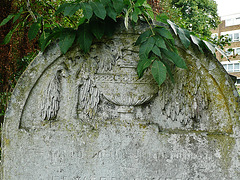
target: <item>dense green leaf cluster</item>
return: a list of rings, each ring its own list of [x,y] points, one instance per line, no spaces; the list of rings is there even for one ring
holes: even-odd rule
[[[139,57],[140,59],[137,67],[137,71],[140,79],[143,75],[144,71],[150,67],[153,77],[160,86],[166,79],[168,73],[173,83],[175,81],[171,70],[173,65],[187,70],[187,66],[185,62],[178,54],[174,39],[169,29],[170,27],[175,34],[181,41],[184,47],[188,48],[191,42],[198,46],[199,50],[202,51],[206,49],[214,53],[216,47],[210,43],[201,40],[193,35],[188,31],[179,27],[167,19],[167,17],[163,15],[156,15],[146,0],[105,0],[85,1],[77,0],[75,1],[62,4],[55,12],[55,16],[61,15],[69,20],[77,14],[79,17],[77,23],[74,27],[66,27],[62,26],[57,23],[54,27],[49,24],[45,26],[43,17],[37,15],[29,29],[28,36],[31,41],[39,35],[39,40],[41,45],[41,49],[43,52],[51,42],[57,39],[59,40],[59,45],[62,53],[65,54],[75,41],[86,54],[90,49],[94,38],[99,39],[105,36],[111,36],[114,32],[114,23],[116,23],[118,18],[124,19],[125,26],[128,30],[129,23],[133,24],[137,23],[140,19],[148,23],[149,27],[140,35],[135,44],[135,45],[139,45]],[[14,23],[19,17],[24,10],[20,10],[18,14],[10,15],[1,22],[0,26],[5,24],[13,18]],[[13,28],[5,38],[4,43],[8,43],[14,31]],[[165,26],[155,25],[152,22],[154,19],[165,23]],[[29,15],[35,17],[33,12],[29,11]]]

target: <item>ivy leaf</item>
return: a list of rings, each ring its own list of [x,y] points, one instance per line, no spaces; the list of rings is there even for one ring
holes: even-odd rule
[[[188,48],[190,44],[190,40],[186,37],[184,32],[183,29],[179,28],[178,27],[177,31],[180,39],[182,43],[186,49]]]
[[[8,17],[3,20],[0,25],[1,26],[5,25],[5,24],[11,20],[15,15],[8,15]]]
[[[69,28],[68,29],[64,29],[60,35],[59,42],[60,49],[63,54],[65,54],[72,45],[75,39],[76,35],[76,31],[73,30]]]
[[[114,7],[108,6],[106,7],[107,15],[111,18],[116,22],[116,20],[117,14],[113,8]]]
[[[92,8],[95,15],[101,19],[103,19],[104,20],[106,16],[106,11],[103,5],[104,4],[102,4],[99,2],[95,2],[91,1],[90,4]]]
[[[155,43],[155,39],[152,37],[150,37],[146,40],[148,41],[146,41],[142,44],[141,45],[139,49],[139,54],[140,58],[143,57],[148,57],[148,55],[152,49]]]
[[[149,30],[146,31],[140,35],[135,43],[135,45],[138,45],[146,41],[148,37],[152,35],[152,32]]]
[[[160,49],[155,45],[154,46],[152,49],[152,52],[158,56],[158,57],[162,58]]]
[[[31,26],[28,32],[28,37],[30,41],[36,37],[41,27],[41,24],[38,22],[34,22]]]
[[[148,59],[149,58],[143,58],[139,60],[137,67],[137,72],[140,79],[143,75],[145,70],[151,65],[154,60],[153,56],[152,58]]]
[[[93,11],[92,8],[88,3],[84,2],[82,3],[80,3],[81,8],[83,11],[84,16],[89,20],[92,16],[93,15]]]
[[[94,35],[97,39],[101,39],[104,34],[104,24],[98,20],[94,20],[96,21],[92,21],[90,25],[91,26],[91,30]]]
[[[165,66],[161,61],[157,60],[153,62],[151,70],[153,76],[155,80],[158,84],[159,85],[161,85],[166,79],[166,75],[167,71]]]
[[[155,44],[160,48],[168,50],[165,43],[164,39],[160,36],[154,36],[155,40]]]
[[[185,61],[176,53],[172,51],[168,50],[162,49],[162,52],[165,56],[166,57],[173,62],[176,66],[180,68],[187,69],[187,67]]]
[[[79,26],[79,28],[77,32],[77,42],[80,46],[80,47],[86,54],[90,49],[92,43],[93,37],[93,36],[91,32],[88,24],[84,24],[84,25]]]
[[[158,27],[154,28],[154,30],[155,32],[163,37],[167,38],[168,39],[173,39],[171,40],[175,39],[173,38],[171,33],[170,32],[170,31],[163,27]]]
[[[112,3],[113,1],[113,6],[117,13],[118,14],[120,14],[122,12],[124,5],[123,0],[113,0]]]
[[[75,12],[81,8],[80,4],[69,4],[69,5],[65,7],[64,14],[64,16],[68,16],[71,17]]]

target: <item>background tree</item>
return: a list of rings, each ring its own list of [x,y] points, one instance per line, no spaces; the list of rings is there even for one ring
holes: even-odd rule
[[[161,13],[165,13],[169,18],[171,20],[181,27],[189,30],[195,32],[193,33],[199,34],[202,36],[210,38],[211,34],[211,29],[216,29],[220,23],[220,19],[217,13],[217,5],[215,1],[213,0],[154,0],[149,2],[155,7],[153,9]]]

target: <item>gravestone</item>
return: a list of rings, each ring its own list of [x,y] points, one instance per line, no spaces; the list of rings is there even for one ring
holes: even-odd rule
[[[148,70],[140,80],[137,76],[136,69],[138,58],[138,48],[133,45],[142,27],[138,26],[135,30],[131,29],[127,31],[121,29],[111,38],[95,42],[88,54],[84,54],[78,47],[73,47],[66,55],[62,55],[57,44],[51,45],[45,53],[40,53],[27,69],[19,81],[13,93],[5,118],[2,135],[2,180],[130,180],[162,180],[170,179],[174,180],[199,179],[240,179],[240,142],[239,97],[233,83],[224,69],[214,56],[207,52],[203,54],[193,45],[186,51],[177,38],[175,39],[180,54],[187,64],[188,70],[180,69],[173,67],[175,83],[171,83],[169,79],[158,88]]]

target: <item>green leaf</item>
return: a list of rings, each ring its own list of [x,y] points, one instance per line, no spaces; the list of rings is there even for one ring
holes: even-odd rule
[[[101,19],[103,19],[104,20],[106,16],[106,11],[103,5],[104,4],[102,4],[99,2],[95,2],[91,1],[90,4],[92,8],[95,15]]]
[[[70,3],[65,3],[61,5],[60,5],[56,12],[55,11],[55,15],[56,15],[64,11],[67,6],[69,6]]]
[[[146,13],[144,14],[147,14],[150,19],[154,19],[154,15],[151,5],[148,4],[147,1],[143,1],[145,2],[141,5],[144,7],[145,11],[142,11]]]
[[[3,41],[3,44],[8,44],[10,41],[14,31],[12,30],[11,29],[5,37]]]
[[[151,65],[154,60],[154,58],[150,58],[150,59],[146,58],[143,58],[139,60],[137,67],[137,72],[140,79],[143,75],[145,70]]]
[[[91,26],[91,30],[94,35],[97,39],[101,39],[104,34],[104,24],[98,20],[94,20],[96,21],[92,21],[90,25]]]
[[[211,43],[204,40],[203,41],[208,49],[210,50],[212,54],[215,54],[215,50],[216,50],[213,44],[211,44]]]
[[[176,53],[178,54],[178,51],[175,45],[175,42],[168,39],[165,39],[165,42],[169,50],[171,50]]]
[[[55,28],[52,30],[51,31],[47,37],[42,41],[41,48],[42,53],[50,43],[51,41],[59,37],[61,33],[61,29],[57,28]]]
[[[182,43],[186,49],[188,48],[190,44],[190,40],[185,36],[185,33],[183,29],[179,28],[177,29],[178,35]]]
[[[138,45],[146,41],[148,37],[152,35],[152,34],[151,30],[148,30],[146,31],[139,36],[135,44],[136,45]]]
[[[135,7],[138,7],[143,5],[143,3],[147,0],[137,0],[136,4],[135,2]]]
[[[90,19],[92,17],[93,13],[92,7],[87,3],[85,2],[81,3],[80,4],[81,8],[83,11],[84,16],[88,19]]]
[[[107,15],[111,18],[116,22],[116,20],[117,14],[113,8],[113,7],[108,6],[106,7]]]
[[[167,19],[168,21],[168,17],[164,14],[162,13],[158,15],[157,14],[156,19],[157,21],[162,22],[167,24],[168,23]]]
[[[155,43],[155,39],[152,37],[150,37],[146,40],[148,41],[146,41],[142,44],[141,45],[139,49],[139,54],[140,58],[143,57],[148,57],[148,55],[153,48],[153,47]]]
[[[85,17],[84,17],[80,19],[78,23],[78,26],[84,23],[86,19]]]
[[[8,44],[9,43],[14,32],[17,28],[19,24],[18,24],[14,27],[15,28],[9,31],[9,32],[5,37],[2,43],[3,44]]]
[[[63,54],[65,54],[72,45],[75,39],[76,35],[76,31],[73,30],[69,28],[68,29],[64,29],[60,35],[59,42],[60,49]]]
[[[155,45],[152,49],[152,52],[159,57],[162,58],[160,49]]]
[[[120,14],[122,12],[124,5],[123,0],[113,0],[112,3],[113,1],[113,6],[117,13],[118,14]]]
[[[171,63],[171,62],[166,59],[161,59],[162,63],[164,64],[169,75],[172,82],[172,83],[176,83],[175,82],[171,69],[171,65],[170,67]]]
[[[36,37],[41,27],[41,24],[38,22],[34,22],[31,26],[28,32],[28,37],[30,41]]]
[[[175,34],[176,35],[178,35],[178,30],[179,28],[176,24],[169,20],[167,20],[167,22],[170,26]]]
[[[21,14],[22,13],[19,13],[14,17],[13,22],[14,23],[17,21]]]
[[[167,71],[165,65],[160,61],[157,60],[153,62],[151,70],[153,76],[155,80],[158,84],[159,85],[161,85],[166,79],[166,75]]]
[[[155,40],[155,44],[160,48],[168,50],[165,43],[164,39],[160,36],[156,36],[158,35],[154,36]]]
[[[172,51],[168,50],[162,49],[162,52],[165,56],[167,58],[173,62],[176,66],[180,68],[187,69],[187,67],[185,61],[176,53]]]
[[[154,31],[155,32],[163,37],[167,38],[168,39],[173,39],[171,40],[175,39],[173,38],[171,33],[170,32],[170,31],[165,28],[161,27],[157,27],[153,29]]]
[[[69,4],[69,5],[65,7],[64,12],[64,16],[68,16],[71,17],[75,12],[81,8],[80,4]]]
[[[15,15],[8,15],[8,17],[3,20],[0,25],[1,26],[5,25],[5,24],[11,20]]]
[[[196,36],[190,35],[192,41],[196,46],[197,44],[198,49],[203,53],[202,46],[201,48],[202,44],[202,41],[198,38]]]
[[[138,20],[138,15],[141,14],[141,10],[138,8],[134,8],[134,10],[132,14],[132,20],[136,23]]]
[[[81,25],[78,30],[77,33],[77,42],[80,46],[80,47],[86,54],[90,49],[92,43],[93,37],[93,36],[91,32],[88,24],[83,24],[85,25]]]
[[[101,2],[105,7],[111,5],[111,0],[101,0]]]

